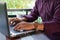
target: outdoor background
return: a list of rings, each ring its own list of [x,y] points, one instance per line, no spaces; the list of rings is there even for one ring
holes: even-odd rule
[[[32,9],[34,7],[35,1],[36,0],[0,0],[2,2],[6,2],[7,6],[7,9]],[[24,11],[8,11],[8,15],[14,15],[21,14],[25,15],[27,13]],[[29,11],[29,13],[30,13],[30,12]]]
[[[32,8],[34,6],[35,0],[0,0],[0,1],[4,2],[3,1],[7,3],[7,8],[11,8],[9,9],[13,8],[17,9],[16,8],[22,9],[23,7],[23,9],[28,8]]]
[[[19,9],[33,9],[34,5],[35,7],[35,1],[37,0],[0,0],[2,2],[6,2],[7,6],[7,9],[16,9],[14,10]],[[26,15],[26,11],[8,11],[8,13],[7,11],[8,15]],[[39,23],[42,22],[41,18],[40,17],[37,19]],[[27,13],[30,14],[30,11]]]

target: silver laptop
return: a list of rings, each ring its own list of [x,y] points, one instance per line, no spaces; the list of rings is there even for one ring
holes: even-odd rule
[[[8,25],[8,19],[7,12],[6,3],[4,2],[0,2],[0,32],[6,36],[16,37],[14,36],[25,34],[30,33],[35,31],[36,30],[24,31],[20,31],[20,32],[13,30],[13,27]]]

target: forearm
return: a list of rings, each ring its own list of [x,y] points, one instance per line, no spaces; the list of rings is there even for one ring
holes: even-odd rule
[[[23,21],[27,21],[28,19],[24,17],[19,20]]]

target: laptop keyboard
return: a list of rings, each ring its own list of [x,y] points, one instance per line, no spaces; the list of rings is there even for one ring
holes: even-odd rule
[[[14,26],[9,26],[10,30],[10,34],[11,34],[15,36],[15,35],[19,35],[23,34],[21,35],[31,33],[35,31],[36,30],[25,31],[21,30],[19,31],[13,30]]]

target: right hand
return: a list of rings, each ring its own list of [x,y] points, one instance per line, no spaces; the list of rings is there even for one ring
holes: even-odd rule
[[[12,25],[10,24],[15,25],[21,21],[19,18],[12,18],[10,19],[9,20],[9,25]]]
[[[35,23],[25,22],[21,22],[17,24],[16,24],[14,28],[14,30],[18,31],[23,30],[25,30],[26,31],[35,29],[34,24]]]

